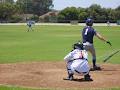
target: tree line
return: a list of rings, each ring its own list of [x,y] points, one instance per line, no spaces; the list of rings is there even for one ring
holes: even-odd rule
[[[23,18],[19,16],[25,14],[32,14],[37,17],[39,18],[39,16],[44,14],[50,11],[51,11],[51,10],[53,6],[53,0],[17,0],[15,3],[14,0],[7,0],[4,2],[0,2],[0,21],[10,21],[14,19],[16,23],[17,22],[19,21]]]
[[[59,21],[61,21],[66,20],[64,21],[71,20],[78,20],[79,22],[83,22],[85,20],[89,17],[89,18],[93,18],[95,22],[105,22],[109,20],[109,21],[114,22],[115,22],[120,19],[120,6],[118,6],[118,7],[114,9],[108,8],[103,8],[99,5],[95,4],[91,5],[90,7],[86,8],[78,7],[80,8],[72,7],[68,7],[61,11],[58,16]]]
[[[40,18],[38,17],[48,12],[53,10],[54,5],[53,4],[53,0],[17,0],[17,2],[14,2],[14,0],[6,0],[6,2],[0,3],[0,21],[1,21],[18,22],[22,20],[24,18],[20,16],[24,14],[32,14],[35,16],[31,18],[37,17],[35,18],[39,19]],[[110,8],[103,8],[99,5],[95,4],[91,5],[90,7],[86,8],[78,7],[80,8],[72,7],[68,7],[60,11],[59,12],[56,16],[54,14],[53,16],[57,22],[68,22],[72,20],[79,20],[77,21],[82,22],[87,19],[86,18],[90,17],[88,18],[92,18],[97,22],[105,22],[109,20],[109,21],[114,22],[115,22],[120,19],[120,6],[118,6],[118,7],[114,9]],[[51,17],[52,16],[48,17],[51,18]]]

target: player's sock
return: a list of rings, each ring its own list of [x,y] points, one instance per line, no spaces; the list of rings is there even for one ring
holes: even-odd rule
[[[96,65],[96,59],[93,59],[93,67],[97,66]]]

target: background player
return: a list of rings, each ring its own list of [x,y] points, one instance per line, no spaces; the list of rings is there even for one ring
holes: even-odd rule
[[[110,26],[110,21],[108,19],[107,24],[107,26]]]
[[[101,40],[107,43],[111,46],[111,43],[108,41],[97,32],[96,33],[96,29],[95,31],[93,27],[92,28],[93,24],[93,20],[91,19],[87,19],[86,21],[86,25],[83,30],[82,33],[82,37],[83,45],[84,45],[86,50],[90,52],[92,55],[92,60],[93,66],[92,70],[101,70],[101,68],[96,65],[96,54],[95,49],[93,43],[93,37],[95,36],[99,38]]]
[[[75,50],[73,50],[68,54],[64,57],[64,59],[66,62],[67,66],[68,76],[65,80],[74,80],[73,75],[75,74],[80,75],[84,75],[84,80],[87,81],[92,81],[91,77],[90,79],[89,70],[90,70],[87,58],[88,58],[88,54],[87,53],[85,49],[84,51],[83,44],[79,43],[77,43],[73,45],[73,49]]]
[[[35,22],[31,20],[28,20],[27,23],[28,28],[27,32],[31,31],[29,30],[33,31],[32,26],[33,24],[34,26]]]

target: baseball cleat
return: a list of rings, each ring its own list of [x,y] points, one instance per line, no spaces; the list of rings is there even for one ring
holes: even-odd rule
[[[85,81],[93,81],[93,79],[89,78],[83,78],[80,80]]]
[[[90,75],[88,74],[84,76],[83,80],[86,81],[93,81],[90,77]]]
[[[66,78],[63,78],[63,80],[68,80],[72,81],[74,79],[73,75],[74,74],[70,75]]]
[[[63,80],[68,80],[72,81],[74,79],[72,78],[63,78]]]
[[[100,66],[93,66],[93,68],[90,68],[90,71],[101,71],[102,70]]]

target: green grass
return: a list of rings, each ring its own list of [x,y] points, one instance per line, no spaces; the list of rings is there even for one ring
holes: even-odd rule
[[[38,89],[26,88],[17,87],[9,86],[0,86],[0,90],[51,90],[49,89]]]
[[[0,86],[0,90],[120,90],[120,88],[100,88],[86,89],[41,89],[43,88],[39,89],[25,88],[17,87],[9,86]]]
[[[27,27],[25,26],[11,26],[7,25],[9,26],[0,26],[0,63],[11,63],[22,62],[41,61],[62,61],[64,57],[72,48],[72,43],[73,45],[76,41],[81,40],[81,31],[83,27],[79,26],[36,26],[34,28],[34,32],[25,32],[27,31]],[[111,47],[105,43],[101,41],[96,38],[94,40],[94,44],[96,49],[97,57],[97,62],[102,63],[104,57],[108,55],[114,51],[120,49],[119,44],[120,46],[120,27],[109,27],[101,26],[103,27],[97,26],[94,28],[99,32],[106,38],[111,41],[111,42],[113,46]],[[0,86],[0,90],[47,90],[45,89],[29,89],[17,87],[14,87]],[[119,53],[115,55],[107,62],[109,63],[120,64],[120,53]],[[100,90],[119,90],[120,88],[111,88],[109,89],[97,89]],[[91,63],[91,57],[89,54],[89,60]]]
[[[35,26],[34,29],[36,31],[32,32],[25,32],[27,31],[27,27],[25,26],[0,26],[0,63],[10,63],[17,62],[38,61],[59,61],[63,60],[63,58],[71,49],[72,44],[79,40],[81,40],[81,31],[83,27],[79,26],[49,26],[45,25],[47,26]],[[111,53],[112,52],[117,49],[119,49],[120,41],[119,39],[120,37],[120,27],[104,27],[106,26],[100,27],[95,27],[95,29],[99,32],[105,37],[109,40],[110,40],[113,46],[111,48],[105,43],[101,41],[96,38],[95,37],[94,42],[97,54],[98,62],[102,62],[102,61],[106,55]],[[120,53],[118,53],[109,60],[110,63],[120,63],[119,57]],[[91,57],[89,54],[89,59],[91,59]]]

